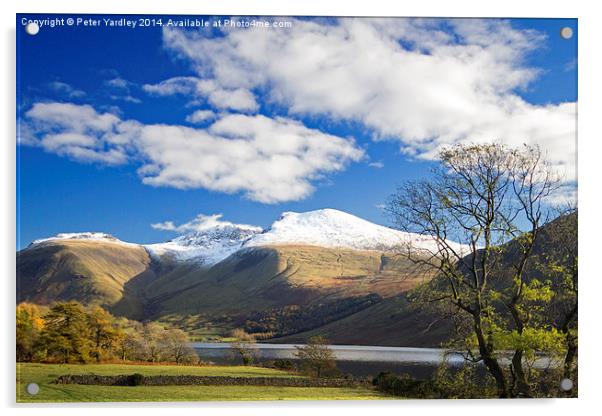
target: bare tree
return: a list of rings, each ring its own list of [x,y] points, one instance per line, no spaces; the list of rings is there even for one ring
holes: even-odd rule
[[[124,329],[122,333],[123,335],[119,347],[120,358],[124,361],[139,360],[146,358],[142,353],[144,350],[144,341],[141,335],[141,331],[142,325],[138,324],[137,326],[131,327]]]
[[[526,271],[541,229],[549,220],[547,199],[557,189],[558,179],[538,147],[525,146],[519,149],[510,149],[500,143],[450,147],[440,152],[440,165],[434,169],[429,179],[406,183],[390,198],[387,209],[400,229],[431,236],[435,244],[432,250],[417,250],[409,245],[403,249],[405,255],[417,264],[437,269],[441,278],[437,287],[431,286],[429,302],[443,302],[448,310],[464,325],[468,359],[483,363],[495,380],[499,397],[531,396],[531,392],[523,366],[525,350],[525,330],[533,322],[528,305],[546,301],[546,292],[540,283],[532,283],[526,276]],[[509,367],[505,370],[500,355],[503,349],[513,349]],[[531,326],[529,332],[533,329],[542,330],[543,326]]]
[[[149,322],[144,324],[142,331],[143,346],[146,360],[154,363],[161,361],[164,351],[163,337],[164,333],[164,329],[160,324]]]
[[[241,329],[236,329],[232,331],[232,335],[235,339],[231,344],[231,349],[234,355],[235,356],[240,358],[245,366],[251,364],[255,358],[257,352],[255,346],[256,341],[253,335],[247,333]]]
[[[320,336],[310,337],[306,346],[296,346],[297,351],[295,354],[300,361],[301,367],[314,376],[319,378],[325,376],[328,371],[336,370],[336,359],[332,349],[328,347],[326,339]]]
[[[183,331],[179,329],[170,329],[165,331],[163,341],[165,348],[170,360],[174,360],[178,364],[185,362],[189,362],[197,358],[197,356],[193,348],[191,347],[188,335]]]

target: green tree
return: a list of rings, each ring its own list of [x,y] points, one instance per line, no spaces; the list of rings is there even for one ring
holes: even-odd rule
[[[468,360],[483,363],[495,381],[499,397],[530,397],[535,377],[529,377],[538,353],[558,354],[563,348],[561,331],[547,317],[554,293],[551,281],[533,277],[534,248],[539,240],[542,227],[549,222],[551,208],[547,202],[558,187],[558,179],[538,148],[528,146],[518,149],[511,149],[499,144],[454,146],[440,152],[440,165],[433,169],[430,179],[405,183],[389,200],[388,210],[401,230],[430,235],[435,243],[432,250],[418,250],[409,244],[400,250],[415,263],[439,271],[439,277],[415,293],[416,299],[423,300],[425,307],[450,316],[455,324],[457,338],[465,349]],[[510,366],[504,365],[502,359],[510,359]],[[505,356],[505,351],[511,351],[510,357]]]
[[[336,359],[334,353],[331,348],[328,347],[328,343],[326,339],[320,336],[316,336],[309,338],[306,346],[297,346],[295,355],[300,361],[301,368],[313,376],[320,378],[336,372]]]
[[[88,317],[84,308],[79,302],[62,302],[54,305],[44,317],[45,326],[42,332],[42,338],[46,348],[50,357],[64,363],[73,362],[88,362],[90,359],[90,353],[93,347],[89,325]]]

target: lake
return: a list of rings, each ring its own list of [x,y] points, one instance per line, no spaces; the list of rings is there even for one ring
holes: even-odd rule
[[[450,353],[446,354],[446,350],[434,348],[419,348],[343,345],[329,345],[336,357],[338,367],[344,372],[359,376],[375,375],[382,371],[391,371],[397,373],[408,373],[415,377],[429,377],[436,368],[444,361],[453,366],[462,365],[465,361],[460,353]],[[203,360],[221,364],[239,363],[239,358],[233,356],[229,343],[192,343],[193,347]],[[295,359],[296,344],[272,344],[258,343],[254,344],[256,360],[262,362],[278,359]]]

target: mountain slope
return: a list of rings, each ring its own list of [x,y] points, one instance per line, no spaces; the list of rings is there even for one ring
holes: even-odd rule
[[[279,307],[292,304],[305,305],[313,302],[359,296],[375,293],[383,297],[390,297],[404,292],[432,276],[432,272],[417,270],[414,265],[398,255],[372,251],[365,251],[307,246],[283,245],[243,249],[207,270],[188,270],[184,276],[179,276],[178,291],[160,290],[152,284],[147,288],[157,296],[149,299],[158,314],[185,313],[227,314],[236,315],[252,313],[263,309]]]
[[[18,253],[18,300],[47,304],[57,300],[73,300],[104,305],[116,314],[140,320],[149,319],[178,322],[194,317],[191,329],[217,325],[225,331],[237,327],[245,327],[247,319],[275,319],[299,308],[308,312],[277,326],[284,335],[300,328],[307,330],[344,319],[365,309],[371,310],[381,302],[398,297],[422,282],[432,278],[433,270],[420,269],[396,252],[411,245],[418,255],[434,248],[431,239],[377,225],[340,211],[326,209],[303,213],[285,213],[264,232],[256,227],[217,222],[208,227],[199,228],[165,243],[142,245],[121,242],[113,237],[100,233],[63,234],[51,238],[39,240]],[[259,335],[269,336],[268,331]]]
[[[60,237],[55,239],[40,241],[17,253],[17,300],[45,304],[60,300],[77,300],[85,303],[109,306],[121,300],[124,294],[124,285],[132,279],[139,278],[149,272],[150,258],[145,249],[138,245],[123,243],[115,239],[103,238],[86,238]]]
[[[448,340],[451,334],[452,326],[450,321],[433,315],[416,303],[409,303],[403,293],[399,296],[388,298],[363,310],[341,319],[310,330],[273,339],[271,342],[280,343],[303,343],[310,337],[318,335],[324,336],[335,344],[361,344],[369,340],[370,345],[377,345],[419,347],[439,347],[441,343]],[[567,252],[577,255],[577,212],[558,218],[543,227],[533,250],[533,257],[528,264],[525,276],[527,283],[535,278],[542,280],[551,279],[553,284],[559,284],[558,277],[553,274],[543,274],[538,264],[545,263],[551,259],[573,261],[567,257]],[[515,241],[509,243],[504,257],[500,262],[498,274],[492,284],[499,288],[507,285],[512,276],[512,267],[513,257],[518,249]],[[447,284],[441,279],[435,277],[428,281],[433,285]],[[552,321],[559,319],[553,313],[548,317]],[[553,312],[558,313],[561,307],[553,307]]]
[[[447,320],[439,318],[421,310],[418,305],[410,304],[404,295],[401,295],[385,299],[358,312],[311,330],[268,340],[267,342],[280,343],[303,343],[313,336],[325,336],[332,344],[419,347],[428,347],[439,348],[441,344],[449,339],[452,330],[451,323]]]

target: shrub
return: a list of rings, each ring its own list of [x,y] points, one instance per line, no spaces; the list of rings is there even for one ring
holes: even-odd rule
[[[129,381],[131,386],[139,386],[144,385],[144,381],[145,377],[142,374],[138,373],[134,373],[136,374],[132,374],[129,378]]]
[[[414,398],[434,398],[441,397],[433,382],[424,380],[415,379],[406,374],[398,376],[390,372],[381,372],[373,380],[373,385],[380,391],[393,395]]]
[[[291,360],[285,359],[276,359],[273,363],[273,367],[277,369],[290,371],[295,369],[295,365]]]

